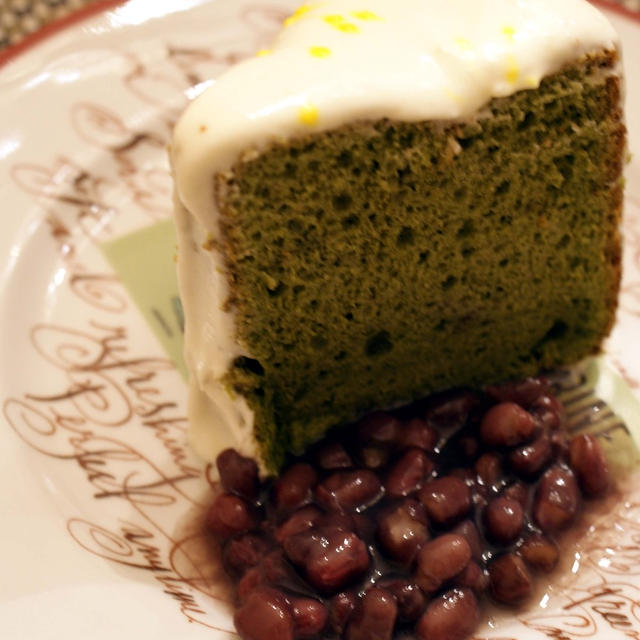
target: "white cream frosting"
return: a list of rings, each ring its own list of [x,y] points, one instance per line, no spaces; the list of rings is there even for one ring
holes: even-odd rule
[[[386,118],[407,121],[464,119],[471,116],[491,99],[538,86],[542,78],[587,53],[617,47],[617,37],[609,21],[585,0],[331,0],[306,3],[287,20],[271,49],[228,70],[208,90],[191,103],[176,126],[172,148],[172,162],[176,185],[179,246],[179,277],[185,312],[185,354],[190,371],[192,440],[200,453],[210,458],[223,445],[233,443],[247,453],[253,453],[253,415],[243,398],[233,396],[219,384],[233,359],[246,352],[236,340],[232,313],[222,308],[228,292],[219,254],[201,247],[208,237],[219,234],[212,176],[228,170],[246,151],[258,151],[277,141],[337,127],[350,121]],[[208,442],[203,445],[201,433],[207,433]]]
[[[256,457],[256,447],[252,436],[253,424],[253,413],[243,397],[231,393],[221,382],[230,362],[243,353],[235,338],[233,315],[223,309],[228,293],[228,286],[224,275],[221,256],[214,251],[204,249],[204,245],[210,240],[210,234],[189,213],[175,196],[175,214],[178,243],[178,278],[185,315],[185,334],[184,353],[190,376],[188,405],[189,419],[189,439],[194,450],[206,459],[214,459],[218,452],[232,446],[245,455]]]

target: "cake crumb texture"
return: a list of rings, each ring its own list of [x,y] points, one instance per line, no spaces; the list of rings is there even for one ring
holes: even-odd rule
[[[288,452],[298,453],[334,425],[350,421],[375,408],[402,403],[435,390],[526,376],[557,365],[571,363],[597,351],[613,322],[620,276],[621,169],[625,139],[615,53],[607,53],[578,62],[543,80],[539,88],[492,100],[475,118],[462,122],[361,122],[277,144],[216,178],[216,197],[232,295],[227,303],[235,313],[240,344],[253,356],[238,358],[225,379],[230,388],[246,397],[255,414],[255,435],[268,468],[278,469]]]

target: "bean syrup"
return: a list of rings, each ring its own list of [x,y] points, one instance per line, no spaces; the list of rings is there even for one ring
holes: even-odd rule
[[[556,538],[577,524],[583,504],[610,494],[612,483],[607,461],[597,439],[589,434],[567,435],[565,411],[545,378],[532,378],[479,391],[459,390],[435,395],[392,412],[375,412],[352,426],[331,432],[303,456],[289,461],[278,477],[260,481],[256,463],[230,449],[219,454],[217,463],[222,489],[207,512],[207,527],[221,545],[223,565],[235,584],[235,627],[244,640],[289,640],[311,638],[344,638],[348,640],[383,640],[411,636],[424,640],[465,640],[482,620],[481,603],[491,601],[505,607],[518,607],[532,599],[541,575],[552,573],[561,557]]]

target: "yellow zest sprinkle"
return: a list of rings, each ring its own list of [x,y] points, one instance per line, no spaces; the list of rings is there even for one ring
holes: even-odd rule
[[[272,50],[268,49],[262,49],[258,51],[256,55],[258,57],[264,57],[272,54],[273,53]]]
[[[538,88],[539,84],[539,80],[533,76],[528,76],[526,79],[527,85],[532,88]]]
[[[354,11],[349,14],[358,20],[367,21],[383,21],[383,19],[379,16],[373,12],[365,10],[359,11]]]
[[[329,48],[321,46],[313,46],[309,48],[309,52],[312,57],[321,58],[326,58],[331,55],[331,51]]]
[[[459,49],[468,50],[472,48],[471,42],[467,39],[463,37],[458,37],[455,42]]]
[[[211,251],[215,246],[215,239],[213,235],[214,234],[208,233],[206,238],[202,245],[203,250],[207,251]]]
[[[514,39],[515,31],[514,27],[507,25],[502,28],[502,34],[506,36],[509,40],[513,40]]]
[[[445,88],[445,92],[449,98],[451,98],[453,101],[458,102],[461,100],[460,96],[450,89],[449,88]]]
[[[510,55],[507,59],[507,63],[506,78],[508,82],[512,84],[516,82],[518,79],[520,72],[518,64],[514,56]]]
[[[331,14],[324,17],[325,22],[334,28],[345,33],[358,33],[359,31],[358,27],[354,24],[348,21],[342,16],[338,14]]]
[[[300,20],[302,17],[316,7],[318,5],[311,5],[305,4],[298,8],[292,15],[285,19],[284,24],[285,26],[289,26]]]
[[[298,116],[300,121],[305,125],[312,126],[316,124],[318,120],[319,116],[318,110],[317,106],[309,102],[307,102],[299,108]]]

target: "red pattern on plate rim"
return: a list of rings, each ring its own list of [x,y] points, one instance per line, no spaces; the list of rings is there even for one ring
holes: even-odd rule
[[[626,17],[640,23],[640,11],[634,11],[628,8],[619,1],[611,0],[588,0],[593,4],[603,9],[608,10]]]
[[[55,20],[39,29],[39,30],[27,36],[18,43],[0,52],[0,69],[10,61],[23,52],[30,49],[35,45],[66,28],[100,13],[105,12],[118,6],[124,4],[128,0],[95,0],[95,1],[61,18]]]

